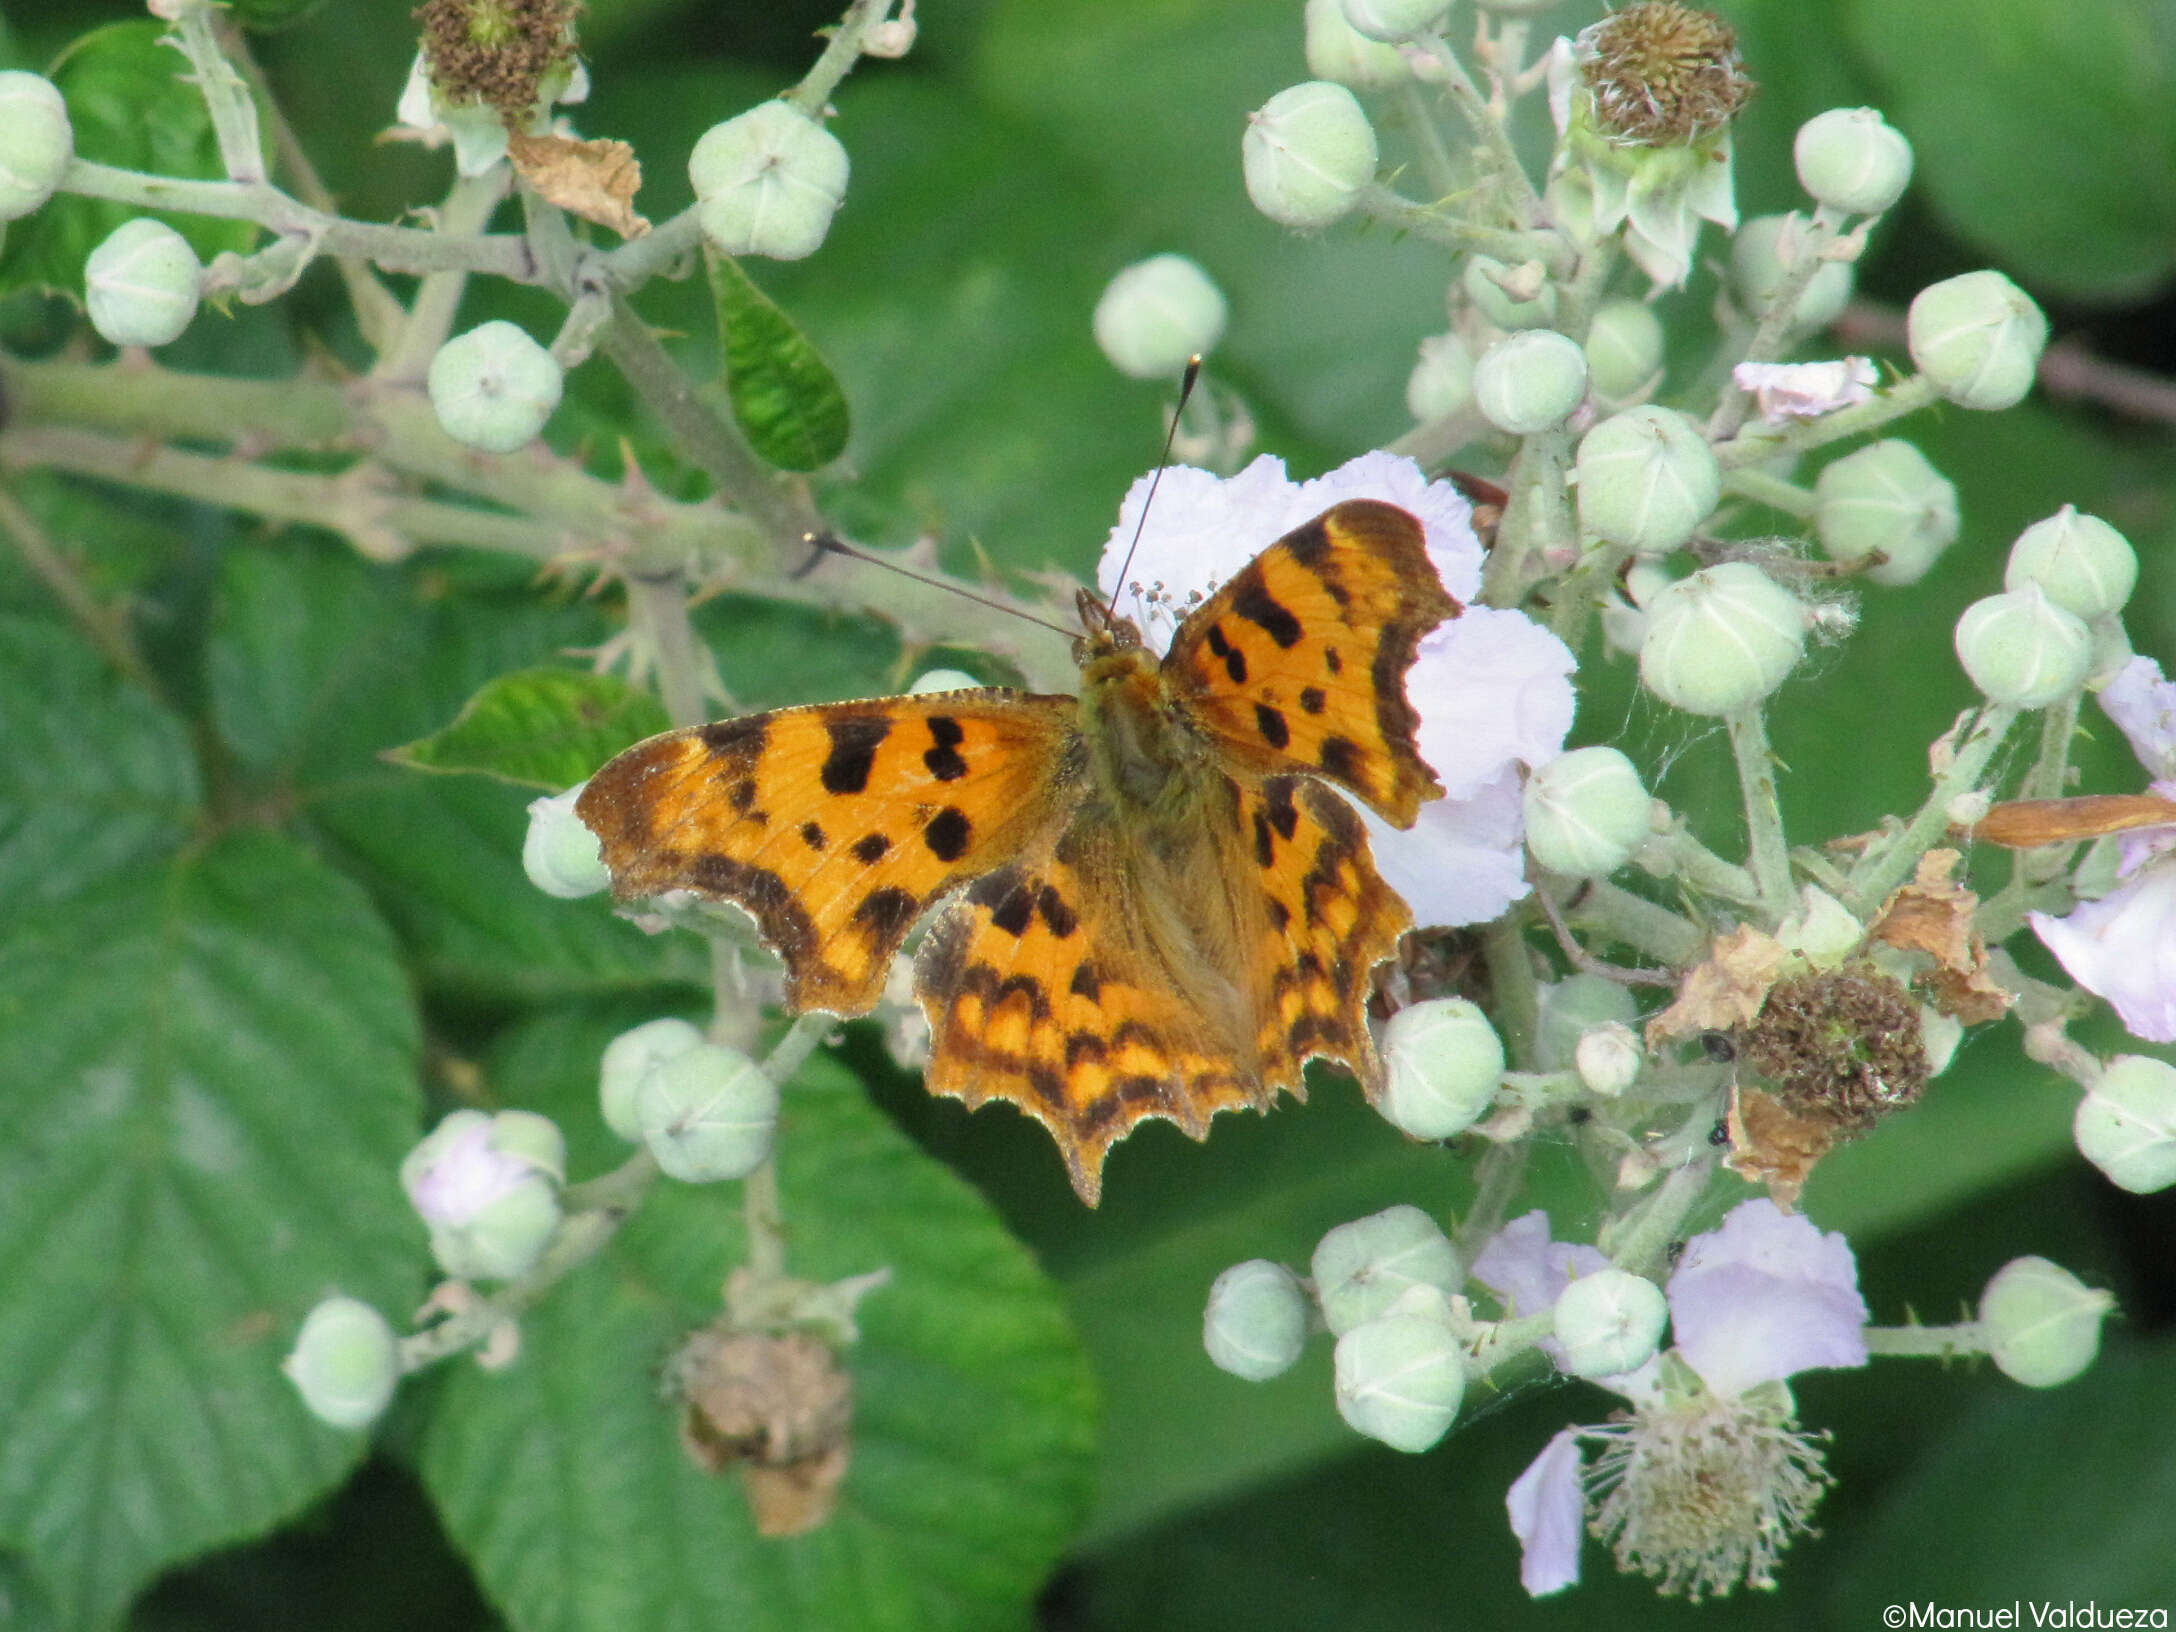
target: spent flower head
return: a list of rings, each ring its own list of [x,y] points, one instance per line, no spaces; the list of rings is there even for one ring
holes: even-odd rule
[[[1811,1512],[1829,1481],[1819,1439],[1799,1429],[1785,1379],[1802,1370],[1864,1364],[1866,1312],[1848,1242],[1762,1200],[1741,1204],[1715,1229],[1690,1240],[1666,1288],[1676,1348],[1629,1373],[1599,1380],[1629,1398],[1633,1408],[1608,1423],[1563,1429],[1510,1488],[1506,1509],[1523,1549],[1522,1582],[1533,1596],[1554,1592],[1577,1582],[1582,1525],[1609,1543],[1621,1569],[1657,1577],[1665,1594],[1726,1595],[1738,1585],[1769,1587],[1781,1552],[1808,1527]],[[1476,1257],[1475,1274],[1487,1282],[1554,1255],[1568,1268],[1580,1249],[1549,1242],[1531,1214],[1498,1237],[1520,1236],[1500,1252],[1496,1242]],[[1561,1269],[1528,1295],[1556,1296]],[[1581,1447],[1600,1447],[1590,1468]]]

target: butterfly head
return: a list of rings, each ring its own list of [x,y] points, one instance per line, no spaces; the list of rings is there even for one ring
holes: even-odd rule
[[[1124,651],[1140,650],[1143,644],[1139,627],[1133,620],[1122,617],[1093,590],[1084,588],[1077,592],[1076,601],[1082,632],[1073,642],[1074,658],[1085,668],[1102,658]]]

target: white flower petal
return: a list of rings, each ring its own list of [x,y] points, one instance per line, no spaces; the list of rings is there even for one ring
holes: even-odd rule
[[[2149,863],[2101,900],[2083,903],[2059,919],[2037,911],[2029,914],[2031,926],[2076,982],[2111,1003],[2129,1033],[2145,1041],[2176,1042],[2176,856]]]
[[[1667,1286],[1677,1350],[1715,1393],[1734,1396],[1761,1382],[1783,1379],[1806,1369],[1864,1365],[1867,1312],[1857,1287],[1855,1259],[1843,1234],[1822,1232],[1802,1216],[1786,1214],[1765,1198],[1740,1204],[1716,1230],[1690,1240]]]
[[[1497,780],[1481,787],[1470,798],[1437,800],[1423,805],[1413,828],[1400,831],[1363,806],[1356,806],[1368,831],[1373,856],[1382,879],[1407,902],[1419,927],[1488,923],[1529,892],[1523,861],[1523,809],[1517,772],[1506,767]]]
[[[2135,656],[2097,694],[2101,710],[2123,730],[2138,758],[2153,779],[2176,777],[2176,683],[2164,678],[2159,663],[2150,657]]]
[[[1735,384],[1754,395],[1760,417],[1772,425],[1793,418],[1811,418],[1869,400],[1879,376],[1871,360],[1861,356],[1817,362],[1795,363],[1741,363],[1732,371]]]
[[[1570,678],[1577,660],[1561,639],[1522,613],[1475,605],[1424,637],[1407,685],[1408,696],[1421,717],[1416,746],[1451,798],[1471,798],[1514,760],[1533,769],[1559,756],[1577,704]]]
[[[1507,1491],[1506,1504],[1510,1525],[1522,1548],[1521,1583],[1531,1596],[1545,1596],[1576,1584],[1580,1575],[1580,1552],[1585,1530],[1584,1470],[1577,1429],[1568,1428],[1557,1433]]]

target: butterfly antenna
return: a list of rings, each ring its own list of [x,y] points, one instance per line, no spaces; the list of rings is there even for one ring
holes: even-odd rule
[[[826,553],[836,554],[892,572],[929,587],[958,595],[1003,614],[1019,618],[1071,639],[1077,637],[1078,631],[1044,619],[1022,609],[950,582],[925,576],[846,542],[832,532],[812,532],[803,535],[803,541],[812,552],[808,560],[792,574],[796,578],[806,576]]]
[[[1109,604],[1114,615],[1117,595],[1125,587],[1126,575],[1141,538],[1148,512],[1163,473],[1168,468],[1183,412],[1199,380],[1203,360],[1200,354],[1193,354],[1185,366],[1176,405],[1163,449],[1139,514],[1134,534],[1122,563]]]

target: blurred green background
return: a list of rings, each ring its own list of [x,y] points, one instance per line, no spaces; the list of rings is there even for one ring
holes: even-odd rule
[[[2068,1150],[2071,1092],[2019,1058],[2012,1028],[1976,1036],[1920,1108],[1824,1165],[1806,1200],[1818,1223],[1850,1232],[1877,1320],[1956,1320],[2007,1258],[2036,1251],[2117,1292],[2126,1314],[2095,1371],[2041,1397],[1982,1367],[1896,1363],[1801,1380],[1805,1419],[1835,1434],[1822,1536],[1792,1548],[1779,1591],[1696,1612],[1610,1573],[1595,1546],[1578,1592],[1537,1606],[1520,1595],[1502,1492],[1558,1425],[1601,1419],[1614,1400],[1577,1386],[1526,1391],[1416,1459],[1359,1443],[1334,1416],[1321,1346],[1287,1379],[1251,1386],[1213,1372],[1199,1349],[1200,1302],[1217,1270],[1245,1256],[1303,1262],[1323,1228],[1400,1200],[1453,1212],[1470,1194],[1463,1159],[1403,1142],[1340,1081],[1270,1118],[1227,1119],[1203,1148],[1154,1123],[1114,1153],[1101,1210],[1081,1211],[1043,1134],[1011,1114],[931,1101],[859,1031],[838,1055],[896,1124],[971,1179],[1059,1285],[1103,1400],[1093,1484],[1050,1494],[1038,1524],[1081,1523],[1040,1593],[891,1602],[881,1625],[1372,1629],[1681,1622],[1864,1628],[1888,1602],[2176,1604],[2176,1203],[2116,1194]],[[805,264],[750,266],[838,369],[855,413],[849,477],[825,496],[841,521],[879,542],[937,532],[952,565],[1087,572],[1126,484],[1154,460],[1163,392],[1119,379],[1092,346],[1087,315],[1108,276],[1146,253],[1185,251],[1225,288],[1234,322],[1211,371],[1246,396],[1268,449],[1306,476],[1406,429],[1401,390],[1417,339],[1443,327],[1444,255],[1376,228],[1297,239],[1254,214],[1239,183],[1243,115],[1305,72],[1297,0],[925,0],[911,57],[863,65],[834,98],[854,180],[829,242]],[[537,591],[522,568],[440,554],[396,570],[364,567],[321,538],[263,537],[227,516],[72,487],[39,496],[139,603],[144,637],[186,716],[223,732],[228,776],[276,766],[302,845],[361,884],[415,988],[429,1058],[472,1061],[508,1100],[576,1108],[599,1039],[692,993],[693,946],[641,942],[594,904],[545,903],[515,868],[521,794],[392,771],[373,756],[435,727],[487,676],[609,632],[595,605]],[[1796,206],[1788,148],[1797,123],[1829,105],[1879,105],[1917,146],[1919,175],[1862,269],[1860,299],[1893,316],[1932,278],[1994,264],[2047,304],[2056,334],[2119,367],[2165,376],[2176,361],[2168,276],[2176,255],[2176,9],[2162,0],[1751,0],[1723,5],[1763,91],[1738,128],[1739,202],[1747,216]],[[1862,630],[1778,697],[1773,720],[1794,841],[1859,832],[1921,797],[1925,747],[1970,700],[1948,644],[1956,612],[1997,587],[2008,540],[2067,501],[2123,528],[2143,562],[2129,627],[2140,651],[2176,652],[2169,423],[2039,396],[2001,416],[1944,409],[1901,427],[1960,488],[1965,533],[1935,574],[1911,592],[1868,591]],[[450,1476],[432,1418],[465,1409],[518,1441],[531,1403],[517,1373],[411,1388],[372,1459],[298,1520],[164,1575],[128,1614],[143,1628],[464,1626],[600,1624],[571,1542],[555,1578],[476,1581],[462,1557],[512,1543],[449,1542],[425,1488]],[[647,168],[640,208],[660,220],[687,202],[683,156],[701,130],[801,75],[830,9],[798,0],[684,4],[600,0],[583,26],[596,89],[580,128],[633,141]],[[447,158],[379,143],[412,52],[404,5],[336,0],[258,46],[291,118],[348,213],[383,220],[440,195]],[[727,682],[749,707],[885,690],[926,662],[868,625],[722,598],[703,612]],[[1577,740],[1619,742],[1727,849],[1730,775],[1720,738],[1638,699],[1618,664],[1584,692]],[[321,271],[277,307],[197,322],[169,366],[280,374],[314,348],[352,345],[334,281]],[[609,465],[624,434],[660,482],[674,464],[600,360],[578,373],[551,436]],[[536,1512],[566,1516],[649,1465],[600,1432],[582,1455],[520,1475],[562,1482]],[[10,63],[34,67],[120,7],[15,1],[4,9]],[[0,1445],[0,1545],[51,1547],[22,1443]],[[63,1622],[100,1592],[56,1593],[0,1550],[0,1625]],[[710,327],[699,283],[650,288],[638,304],[699,363]],[[25,635],[16,654],[48,702],[103,683]],[[1692,374],[1714,286],[1706,273],[1661,304]],[[417,1288],[421,1257],[390,1221],[372,1247],[387,1304]],[[476,286],[462,320],[509,315],[548,335],[557,320],[541,296]],[[1543,1158],[1536,1192],[1575,1213],[1595,1197],[1567,1151]],[[2082,753],[2089,792],[2137,785],[2113,731]],[[664,1509],[674,1573],[704,1570],[700,1524]],[[25,621],[51,613],[9,563],[4,606]],[[529,1331],[539,1349],[581,1322],[563,1311]],[[744,1624],[794,1625],[756,1590]],[[1567,4],[1539,25],[1572,32],[1592,14]],[[610,1158],[576,1134],[578,1172]],[[716,1241],[670,1249],[714,1262]]]

